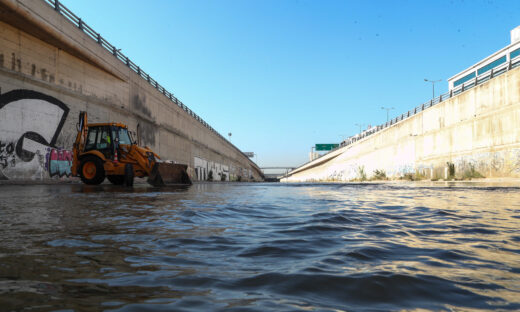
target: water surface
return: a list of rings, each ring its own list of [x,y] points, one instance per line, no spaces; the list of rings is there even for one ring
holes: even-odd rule
[[[520,310],[520,188],[413,185],[266,184],[214,183],[181,188],[152,188],[142,185],[130,189],[108,185],[97,187],[78,185],[0,186],[0,311],[47,311],[58,310],[81,311],[206,311],[210,310],[243,311],[310,311],[467,310]]]

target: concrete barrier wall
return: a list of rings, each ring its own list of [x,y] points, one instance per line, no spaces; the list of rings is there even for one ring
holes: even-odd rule
[[[220,136],[213,132],[172,102],[164,95],[42,1],[0,0],[0,179],[26,180],[31,179],[67,178],[70,174],[70,150],[76,134],[76,125],[79,112],[84,109],[88,112],[89,122],[103,122],[112,121],[126,123],[134,133],[138,127],[142,143],[149,146],[163,158],[186,164],[193,179],[207,179],[209,171],[213,171],[213,179],[220,180],[222,175],[226,179],[261,180],[261,170],[234,146]]]
[[[389,178],[399,178],[408,175],[432,179],[465,178],[481,176],[488,177],[520,177],[520,68],[516,68],[485,83],[469,90],[357,142],[342,148],[294,170],[292,175],[281,181],[286,182],[319,181],[349,181],[362,179],[363,175],[368,179],[375,175],[374,170],[384,171]]]

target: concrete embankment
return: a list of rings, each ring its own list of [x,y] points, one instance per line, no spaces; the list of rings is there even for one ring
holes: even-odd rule
[[[482,177],[492,178],[503,177],[516,178],[520,177],[520,68],[515,68],[482,84],[470,89],[350,145],[343,147],[292,171],[282,182],[327,181],[347,181],[369,179],[379,172],[384,172],[386,176],[393,179],[410,176],[436,180],[440,179]]]
[[[71,147],[76,134],[77,113],[85,109],[88,113],[90,122],[104,122],[111,121],[124,123],[139,136],[143,145],[149,146],[163,158],[189,165],[189,173],[193,180],[207,180],[210,175],[215,180],[262,180],[261,170],[247,157],[200,118],[147,75],[131,67],[128,59],[122,60],[119,51],[107,52],[106,42],[100,39],[96,41],[84,32],[84,24],[74,25],[44,1],[0,0],[0,179],[25,180],[65,179],[70,176]]]

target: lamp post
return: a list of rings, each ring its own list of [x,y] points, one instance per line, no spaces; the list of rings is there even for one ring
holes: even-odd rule
[[[359,133],[363,132],[362,131],[362,128],[366,125],[364,124],[357,124],[356,122],[355,126],[359,126]]]
[[[387,114],[387,123],[389,120],[389,111],[395,109],[394,107],[381,107],[381,109],[386,110]]]
[[[442,79],[438,80],[430,80],[425,78],[424,81],[427,82],[431,82],[432,84],[432,99],[436,98],[435,97],[435,89],[434,87],[435,83],[442,81]]]
[[[314,158],[315,153],[314,152],[315,146],[313,146],[311,147],[310,158],[309,156],[310,160],[310,161],[314,160],[315,156]]]

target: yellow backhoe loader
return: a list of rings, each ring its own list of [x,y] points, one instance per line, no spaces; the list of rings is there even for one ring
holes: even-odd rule
[[[79,115],[79,121],[77,125],[78,132],[73,147],[73,160],[71,170],[73,176],[79,176],[85,184],[96,185],[102,183],[106,177],[112,184],[132,186],[134,177],[148,177],[148,183],[154,186],[161,186],[172,183],[177,184],[192,184],[187,172],[187,165],[159,161],[160,157],[148,147],[140,147],[132,138],[126,125],[119,123],[103,123],[87,124],[87,113],[82,111]]]

